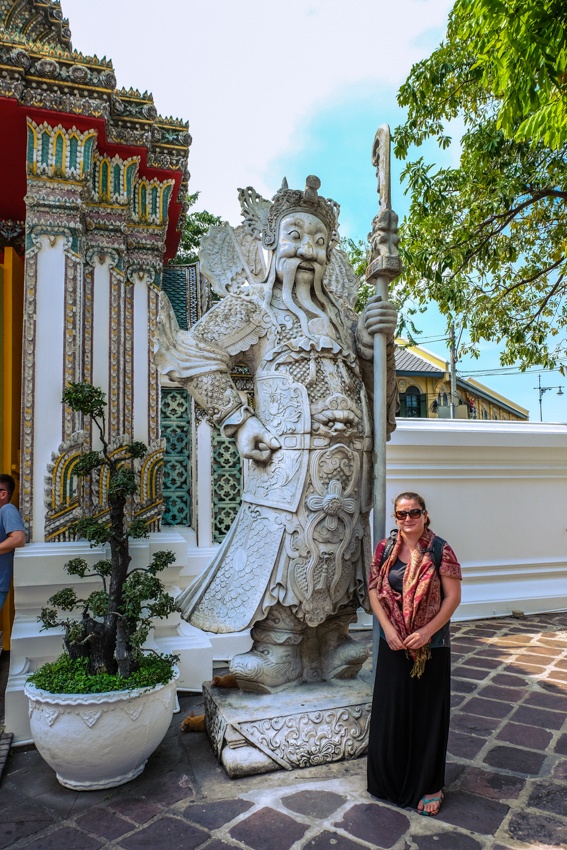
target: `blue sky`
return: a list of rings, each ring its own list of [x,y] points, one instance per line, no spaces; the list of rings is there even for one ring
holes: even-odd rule
[[[105,0],[62,0],[63,14],[69,18],[75,50],[112,58],[119,85],[152,91],[159,113],[189,120],[193,141],[190,157],[191,191],[201,191],[200,205],[236,225],[239,219],[236,188],[251,185],[267,198],[274,194],[285,174],[291,186],[302,186],[306,175],[315,173],[322,179],[322,192],[341,203],[341,234],[357,239],[366,237],[377,207],[376,180],[370,157],[375,131],[383,122],[395,127],[404,116],[396,103],[396,92],[415,62],[429,55],[443,36],[451,0],[286,0],[285,5],[261,0],[217,0],[213,3],[185,0]],[[531,419],[539,420],[537,374],[484,376],[477,372],[499,367],[497,345],[485,343],[480,360],[459,363],[461,375],[475,370],[477,379],[530,410]],[[567,380],[557,373],[542,373],[542,385],[565,385],[565,397],[550,391],[542,398],[545,421],[567,421]],[[423,339],[434,340],[444,335],[444,326],[434,305],[423,319]],[[392,160],[392,204],[401,217],[409,204],[399,184],[400,164]],[[449,357],[444,341],[431,341],[423,344],[441,357]],[[430,147],[432,161],[440,161],[441,154]]]

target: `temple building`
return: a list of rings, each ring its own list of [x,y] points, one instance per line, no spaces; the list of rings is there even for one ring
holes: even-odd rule
[[[141,469],[141,492],[131,511],[157,532],[162,512],[161,475],[164,448],[159,421],[160,386],[152,355],[151,339],[155,327],[164,262],[175,255],[185,217],[188,182],[187,160],[191,139],[186,121],[160,117],[150,93],[118,88],[112,61],[83,55],[72,48],[70,29],[57,0],[0,0],[0,259],[2,414],[0,436],[1,470],[13,474],[19,486],[15,496],[30,540],[18,560],[18,574],[26,586],[18,601],[18,619],[13,628],[11,678],[24,670],[29,653],[25,645],[37,634],[36,609],[52,577],[51,566],[62,564],[77,547],[68,530],[85,503],[98,513],[99,491],[80,486],[72,469],[85,445],[97,448],[96,436],[84,429],[80,416],[61,406],[62,389],[71,381],[86,381],[103,389],[107,398],[107,434],[114,452],[135,439],[145,442],[151,450]],[[10,598],[2,612],[3,647],[9,649],[14,605]]]

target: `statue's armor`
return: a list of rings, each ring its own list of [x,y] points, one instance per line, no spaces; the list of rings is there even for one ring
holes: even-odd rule
[[[370,561],[368,515],[371,505],[371,422],[367,393],[360,371],[353,328],[357,318],[349,311],[339,318],[339,311],[329,306],[334,321],[328,323],[327,334],[317,340],[303,335],[298,319],[274,299],[269,312],[252,296],[243,311],[242,298],[230,296],[208,313],[192,332],[200,348],[206,338],[208,350],[226,350],[226,339],[233,331],[224,318],[231,301],[238,301],[238,338],[254,343],[231,358],[248,361],[255,376],[255,414],[282,445],[265,464],[245,459],[242,504],[234,523],[207,572],[176,600],[191,624],[209,631],[226,632],[243,630],[266,616],[270,608],[279,602],[308,626],[317,626],[347,604],[366,605],[365,570]],[[208,411],[220,409],[210,388],[226,394],[227,365],[199,376],[199,388]],[[223,422],[238,421],[238,403]],[[188,389],[195,394],[194,378]]]

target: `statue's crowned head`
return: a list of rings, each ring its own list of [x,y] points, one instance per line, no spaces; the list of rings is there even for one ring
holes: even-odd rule
[[[306,185],[304,190],[289,189],[285,178],[280,189],[270,202],[262,198],[250,187],[244,190],[239,190],[239,195],[245,227],[261,240],[265,248],[272,251],[276,249],[278,240],[280,223],[283,218],[293,213],[305,213],[314,216],[324,224],[328,236],[326,250],[327,259],[329,259],[333,248],[338,242],[338,219],[340,207],[334,200],[325,198],[318,194],[321,182],[318,177],[311,175],[306,178]]]

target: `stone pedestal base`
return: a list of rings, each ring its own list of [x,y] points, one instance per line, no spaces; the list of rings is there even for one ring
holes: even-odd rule
[[[212,688],[208,683],[204,685],[206,727],[216,757],[231,778],[283,769],[289,770],[360,757],[367,749],[372,692],[372,677],[370,671],[362,670],[356,679],[302,685],[269,696],[246,693],[236,689]]]

